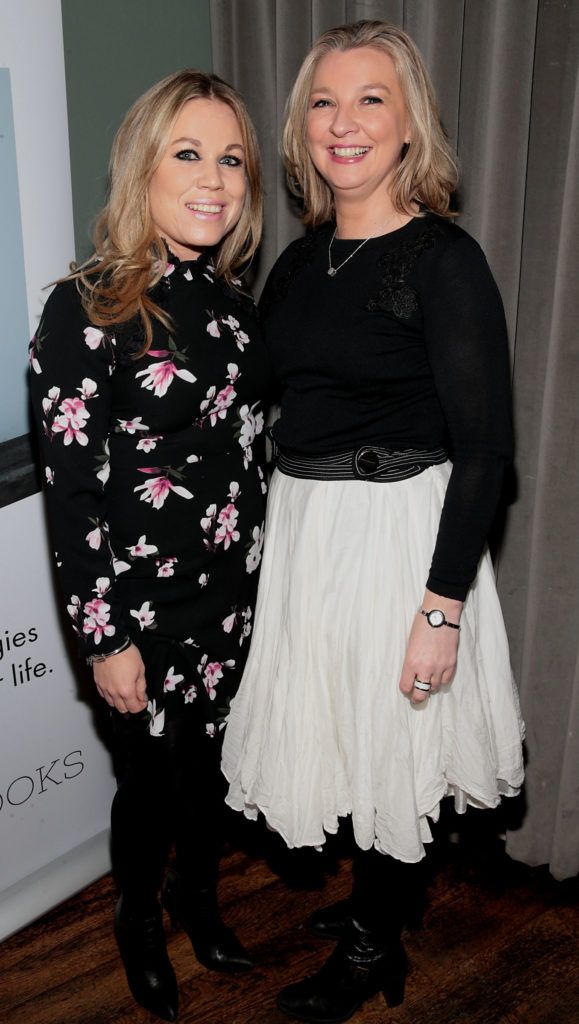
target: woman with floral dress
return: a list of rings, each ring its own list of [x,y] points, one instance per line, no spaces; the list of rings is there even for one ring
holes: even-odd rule
[[[161,81],[138,100],[121,125],[112,153],[110,197],[97,225],[94,257],[54,288],[31,347],[31,388],[46,470],[48,508],[61,585],[83,657],[92,665],[97,689],[112,709],[120,782],[112,807],[113,862],[121,893],[115,920],[116,936],[135,1000],[167,1021],[177,1019],[178,991],[164,941],[159,895],[173,918],[182,920],[201,962],[213,969],[242,970],[252,966],[245,950],[220,918],[215,894],[223,801],[219,763],[220,733],[241,675],[249,643],[262,542],[265,484],[262,466],[263,415],[260,404],[268,382],[268,366],[252,300],[243,293],[234,272],[251,258],[260,238],[262,194],[258,152],[254,132],[241,98],[216,76],[186,70]],[[175,841],[176,867],[163,881],[169,846]]]

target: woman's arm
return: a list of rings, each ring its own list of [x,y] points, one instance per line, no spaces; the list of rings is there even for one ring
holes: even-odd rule
[[[505,468],[513,455],[509,364],[506,327],[501,299],[481,249],[473,239],[462,233],[448,243],[441,255],[434,251],[423,276],[421,294],[426,346],[438,396],[448,429],[453,467],[445,498],[423,604],[424,609],[441,608],[448,620],[459,623],[462,604],[472,581],[499,501]],[[400,682],[401,690],[410,693],[415,677],[433,682],[433,689],[450,680],[455,668],[459,632],[445,626],[434,630],[419,612],[410,635],[407,655]],[[425,699],[415,689],[412,698]]]
[[[31,345],[31,400],[37,424],[45,470],[48,513],[60,581],[81,653],[85,658],[100,657],[127,647],[129,636],[116,593],[116,571],[122,568],[110,548],[107,517],[108,439],[111,426],[111,378],[114,368],[114,341],[87,322],[74,281],[58,285],[46,303],[41,322]],[[129,648],[105,661],[95,662],[95,675],[100,693],[121,710],[140,710],[143,706],[142,662],[136,648]]]

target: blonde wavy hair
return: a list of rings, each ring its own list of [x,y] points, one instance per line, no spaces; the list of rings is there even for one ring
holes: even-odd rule
[[[250,261],[260,242],[262,226],[263,191],[260,158],[255,130],[243,101],[235,90],[215,75],[188,69],[170,75],[152,87],[137,100],[124,118],[113,143],[109,172],[110,180],[108,200],[97,220],[94,235],[94,254],[80,266],[73,265],[70,278],[76,279],[87,315],[93,324],[107,329],[139,317],[144,330],[145,342],[141,355],[150,347],[155,319],[171,330],[170,318],[147,292],[162,278],[167,260],[167,247],[152,222],[149,200],[149,184],[167,148],[172,127],[185,103],[195,99],[218,100],[231,108],[239,124],[244,148],[247,189],[240,219],[234,228],[221,242],[214,258],[216,273],[231,283],[239,269]]]
[[[410,121],[411,140],[393,176],[390,195],[395,209],[406,214],[414,212],[413,205],[417,203],[444,217],[456,216],[449,208],[450,198],[458,182],[458,165],[441,124],[434,88],[423,60],[413,40],[402,30],[386,22],[363,20],[337,27],[326,32],[315,42],[302,64],[286,106],[285,123],[282,139],[282,150],[290,191],[304,201],[304,224],[314,226],[329,220],[335,215],[333,195],[328,185],[316,169],[309,153],[306,138],[309,101],[317,65],[326,54],[366,47],[371,47],[389,55],[394,64]]]

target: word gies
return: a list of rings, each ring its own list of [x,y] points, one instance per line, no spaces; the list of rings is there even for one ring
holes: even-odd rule
[[[27,643],[33,643],[37,641],[38,635],[36,628],[31,628],[26,631],[18,631],[13,633],[5,628],[0,636],[0,660],[14,648],[18,648],[23,646]]]

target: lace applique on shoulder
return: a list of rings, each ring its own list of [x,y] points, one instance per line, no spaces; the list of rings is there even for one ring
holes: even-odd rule
[[[367,310],[373,312],[389,312],[402,319],[409,319],[418,310],[418,297],[416,291],[407,284],[407,276],[423,252],[432,247],[440,230],[439,225],[431,222],[417,238],[410,242],[406,242],[379,257],[378,264],[383,272],[380,290],[377,295],[371,298],[366,305]]]
[[[302,269],[313,261],[315,255],[318,232],[310,231],[294,244],[291,259],[284,274],[276,275],[275,280],[268,285],[260,300],[259,307],[260,316],[265,317],[271,306],[285,298],[293,280]]]

